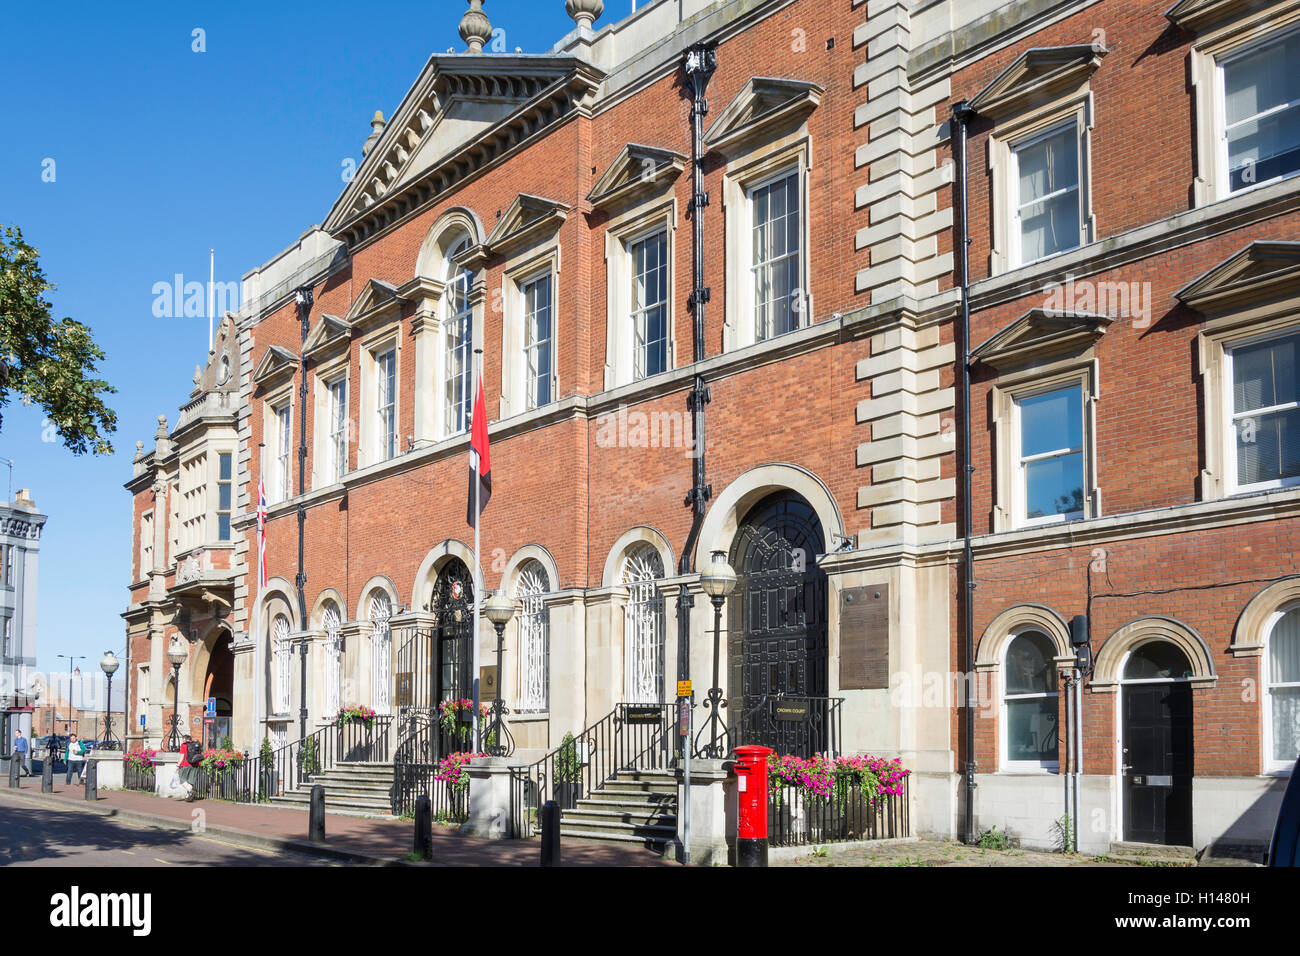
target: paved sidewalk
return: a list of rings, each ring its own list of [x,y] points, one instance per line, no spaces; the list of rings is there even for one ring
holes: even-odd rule
[[[905,842],[882,842],[876,845],[829,846],[825,856],[813,856],[814,847],[809,847],[796,859],[773,862],[772,866],[900,867],[1131,867],[1144,865],[1138,862],[1104,857],[1093,857],[1027,849],[995,850],[969,846],[961,843],[933,840],[914,840]]]
[[[191,830],[195,820],[201,821],[205,835],[248,846],[311,853],[361,864],[393,866],[413,850],[413,825],[411,821],[370,819],[326,814],[326,845],[308,842],[308,813],[297,809],[202,800],[191,804],[134,791],[99,791],[99,799],[92,804],[85,801],[83,788],[56,782],[53,794],[41,794],[38,779],[26,781],[20,790],[8,790],[6,781],[0,783],[0,798],[31,804],[47,804],[129,819],[171,829]],[[433,865],[466,866],[540,866],[540,841],[492,840],[462,836],[453,828],[433,826]],[[673,866],[648,850],[569,840],[563,841],[562,858],[564,866]]]

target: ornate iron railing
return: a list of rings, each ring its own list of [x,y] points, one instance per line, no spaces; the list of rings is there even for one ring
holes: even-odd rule
[[[156,788],[156,771],[154,767],[135,768],[124,762],[123,768],[124,778],[123,785],[124,789],[141,791],[154,792]]]
[[[414,815],[417,798],[421,796],[429,796],[434,821],[444,823],[461,823],[468,819],[469,798],[468,786],[457,788],[444,781],[435,780],[440,765],[428,763],[408,763],[399,761],[394,764],[393,814],[400,817]]]
[[[908,777],[903,777],[901,795],[880,795],[874,801],[854,785],[825,798],[812,794],[800,787],[769,781],[768,810],[769,845],[774,846],[795,846],[910,836],[910,799]]]
[[[693,756],[706,756],[716,735],[717,753],[733,754],[736,746],[752,744],[768,746],[781,755],[795,755],[806,759],[816,754],[839,756],[841,722],[843,698],[793,696],[778,694],[761,696],[745,702],[739,715],[717,729],[711,728],[708,718],[700,721],[693,742]]]
[[[264,802],[272,797],[295,791],[312,781],[313,777],[331,769],[341,762],[389,762],[392,758],[392,715],[379,715],[368,722],[354,720],[344,724],[334,723],[306,737],[280,747],[266,756],[250,756],[238,770],[228,772],[231,781],[221,781],[218,788],[220,798],[243,802]]]
[[[564,809],[572,809],[577,801],[600,787],[620,771],[639,770],[666,770],[672,766],[672,704],[619,703],[612,712],[530,766],[511,769],[511,836],[518,838],[530,838],[538,832],[540,806],[553,799]]]

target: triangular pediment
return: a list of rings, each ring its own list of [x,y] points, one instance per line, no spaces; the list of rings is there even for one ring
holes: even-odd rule
[[[287,376],[292,375],[299,362],[299,356],[288,349],[277,345],[271,345],[267,349],[253,373],[253,380],[255,384],[265,387],[275,383]]]
[[[336,316],[323,314],[309,334],[304,346],[304,354],[310,358],[316,359],[348,343],[351,337],[351,324]]]
[[[970,101],[970,107],[979,115],[996,117],[1021,110],[1057,96],[1081,85],[1100,64],[1107,51],[1101,44],[1081,44],[1066,46],[1031,49],[1025,52]]]
[[[1211,269],[1177,292],[1174,296],[1182,303],[1203,313],[1211,313],[1238,308],[1273,296],[1280,292],[1300,289],[1300,241],[1256,241]]]
[[[520,248],[554,231],[565,220],[571,207],[561,202],[521,193],[513,200],[483,244],[494,255],[506,256]]]
[[[323,228],[337,237],[360,219],[378,218],[369,228],[379,228],[424,203],[490,162],[493,157],[521,142],[593,95],[604,73],[584,61],[568,55],[481,55],[451,54],[432,57],[357,168],[353,176],[332,207]]]
[[[1199,32],[1210,26],[1232,18],[1265,8],[1276,0],[1181,0],[1164,13],[1164,17],[1177,26],[1190,32]]]
[[[1024,365],[1041,359],[1077,354],[1094,344],[1114,321],[1112,317],[1095,313],[1035,308],[996,333],[971,352],[971,359],[996,368]]]
[[[388,310],[399,307],[403,300],[395,286],[372,277],[367,281],[362,290],[354,300],[343,319],[350,326],[358,326],[386,313]]]
[[[723,150],[801,120],[817,106],[824,90],[815,83],[795,80],[764,77],[753,77],[727,106],[705,134],[705,143],[710,149]]]
[[[644,195],[659,191],[674,180],[684,170],[687,160],[682,154],[670,150],[638,144],[630,143],[623,148],[615,159],[599,178],[587,197],[593,208],[608,209]]]

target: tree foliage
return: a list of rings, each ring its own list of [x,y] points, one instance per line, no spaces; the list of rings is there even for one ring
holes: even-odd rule
[[[117,391],[105,381],[95,377],[98,362],[106,355],[93,341],[89,327],[69,317],[55,321],[45,293],[55,288],[46,278],[40,266],[38,251],[23,240],[20,228],[5,225],[0,228],[0,426],[3,422],[3,410],[14,392],[21,396],[24,404],[35,403],[44,409],[49,423],[72,453],[110,455],[113,450],[109,437],[116,428],[116,414],[104,404],[103,397]]]

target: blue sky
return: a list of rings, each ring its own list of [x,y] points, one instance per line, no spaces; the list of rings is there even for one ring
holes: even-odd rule
[[[43,442],[40,410],[11,400],[0,428],[0,457],[14,459],[13,488],[30,488],[39,508],[50,517],[40,546],[38,666],[67,673],[59,654],[85,654],[91,667],[109,647],[121,655],[131,547],[131,501],[125,490],[136,440],[151,441],[159,413],[174,423],[207,347],[207,318],[156,318],[153,312],[155,282],[208,281],[208,250],[215,247],[217,281],[235,281],[321,221],[342,187],[343,160],[360,157],[374,109],[390,115],[431,53],[464,48],[456,29],[467,4],[461,0],[367,4],[276,2],[6,4],[0,11],[0,54],[6,85],[0,134],[0,223],[19,225],[58,288],[51,296],[56,317],[69,315],[89,324],[108,357],[100,371],[119,391],[109,402],[119,417],[113,457],[75,457],[58,443]],[[509,48],[541,53],[573,27],[561,0],[487,0],[483,8]],[[597,29],[631,12],[631,0],[611,0]],[[195,28],[204,30],[205,52],[193,51]],[[52,160],[53,182],[42,179]]]

